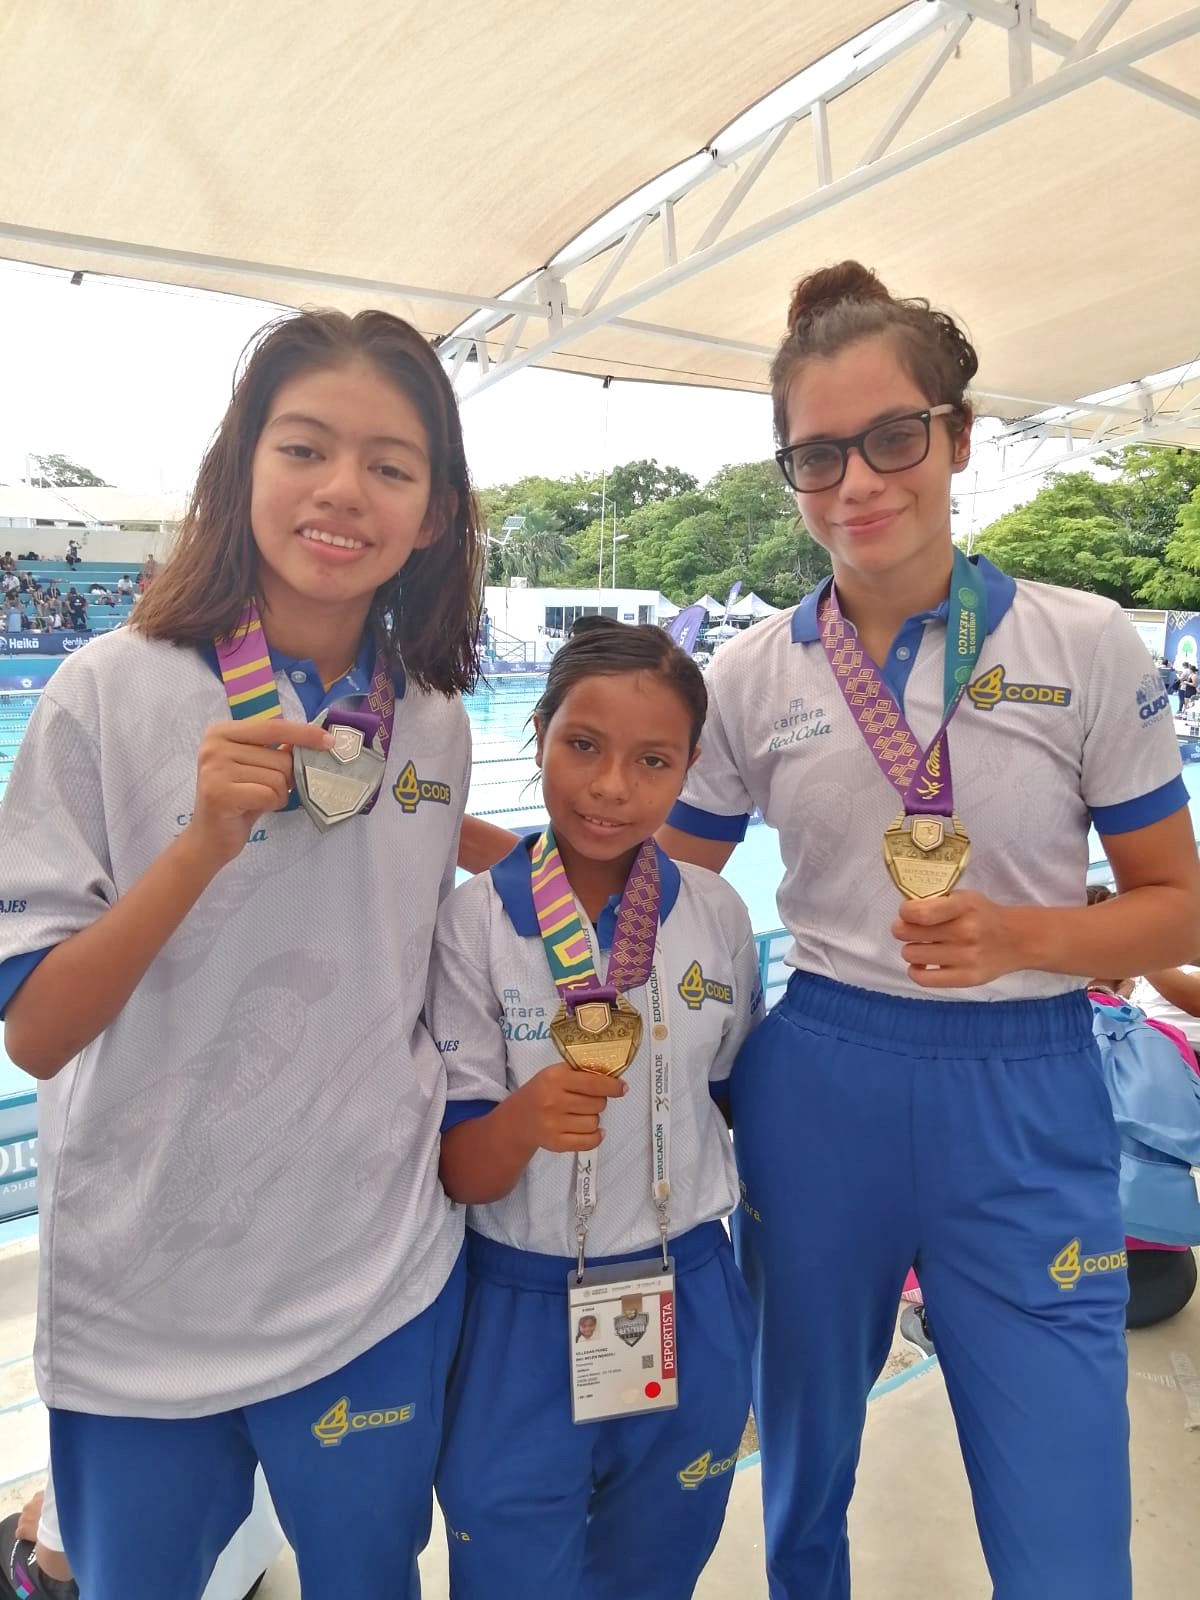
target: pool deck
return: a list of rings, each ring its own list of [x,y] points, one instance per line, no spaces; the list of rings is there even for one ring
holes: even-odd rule
[[[873,1600],[986,1600],[992,1592],[981,1557],[945,1387],[935,1359],[907,1367],[879,1386],[870,1405],[857,1491],[851,1512],[852,1563],[856,1592]],[[1129,1334],[1135,1586],[1139,1600],[1169,1600],[1197,1592],[1200,1566],[1200,1295],[1179,1316],[1161,1325]],[[31,1358],[37,1261],[36,1240],[26,1239],[0,1247],[0,1515],[18,1506],[42,1482],[48,1418],[34,1390]],[[735,1474],[726,1526],[717,1551],[696,1592],[697,1600],[768,1600],[763,1565],[759,1470],[750,1457]],[[437,1515],[434,1536],[421,1562],[425,1600],[447,1600],[445,1541]],[[296,1600],[300,1592],[290,1553],[277,1557],[259,1593],[262,1600]],[[239,1600],[232,1592],[211,1600]]]

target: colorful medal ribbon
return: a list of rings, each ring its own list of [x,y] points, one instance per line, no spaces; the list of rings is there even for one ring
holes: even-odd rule
[[[591,947],[550,826],[533,845],[531,885],[535,910],[551,974],[563,1002],[573,1009],[587,1000],[615,1001],[619,993],[645,986],[652,966],[659,922],[661,890],[658,862],[652,840],[644,841],[635,858],[619,904],[606,984],[599,984]]]
[[[266,720],[283,717],[274,671],[256,605],[251,600],[242,613],[230,638],[216,641],[215,650],[231,715],[234,720]],[[336,705],[324,715],[325,725],[333,728],[344,726],[357,730],[368,744],[377,737],[385,761],[391,742],[395,711],[394,678],[382,653],[377,651],[371,685],[366,698],[368,710],[358,711]],[[360,814],[369,813],[378,797],[376,793],[362,806]],[[296,809],[300,800],[295,790],[289,797],[287,809]]]
[[[636,1053],[642,1037],[642,1019],[625,998],[626,991],[649,985],[654,1024],[651,1108],[652,1196],[659,1225],[664,1271],[669,1265],[670,1058],[664,999],[654,962],[661,907],[661,880],[653,840],[642,842],[629,872],[619,905],[605,986],[599,984],[592,947],[549,825],[531,849],[531,885],[536,916],[550,971],[562,1003],[549,1031],[562,1055],[572,1067],[620,1076]],[[597,1151],[575,1159],[576,1199],[577,1283],[584,1279],[586,1234],[596,1206]]]
[[[943,719],[927,751],[923,752],[874,662],[866,654],[840,612],[835,586],[831,584],[817,612],[821,641],[845,701],[854,714],[864,738],[883,775],[902,796],[905,815],[953,815],[954,806],[947,730],[980,656],[987,630],[986,594],[977,571],[963,553],[956,548],[950,588],[945,647]]]
[[[835,585],[831,584],[817,612],[821,641],[843,697],[855,716],[865,741],[888,782],[901,793],[904,808],[883,833],[883,860],[895,885],[906,898],[925,898],[949,893],[961,878],[969,859],[970,841],[955,812],[947,730],[980,656],[987,630],[986,595],[977,571],[960,551],[955,549],[949,596],[944,661],[944,704],[942,721],[927,751],[923,752],[876,666],[865,653],[840,612]]]

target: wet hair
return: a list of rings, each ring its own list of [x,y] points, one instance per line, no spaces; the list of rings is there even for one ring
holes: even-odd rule
[[[171,556],[141,600],[128,625],[151,637],[201,646],[231,634],[248,599],[262,600],[250,513],[254,454],[280,386],[302,375],[365,360],[415,406],[425,428],[430,450],[430,493],[427,521],[436,534],[429,547],[413,550],[401,571],[377,590],[369,613],[376,641],[389,661],[402,661],[407,677],[420,686],[449,694],[470,690],[478,675],[477,635],[484,539],[468,474],[456,397],[447,376],[428,342],[409,323],[381,310],[365,310],[352,317],[334,310],[312,310],[279,318],[261,329],[244,351],[227,412],[205,454]]]
[[[546,684],[533,713],[546,728],[571,688],[588,677],[647,672],[677,692],[690,715],[689,754],[696,749],[707,713],[708,698],[702,672],[692,659],[656,624],[625,624],[596,614],[577,619],[566,642],[557,650],[550,663]]]
[[[897,356],[930,405],[953,404],[959,413],[946,419],[957,430],[967,425],[971,414],[966,392],[978,369],[978,356],[964,333],[949,315],[933,309],[925,298],[895,299],[872,270],[851,259],[807,275],[795,286],[788,311],[787,332],[772,363],[770,374],[775,434],[780,447],[787,445],[787,404],[790,385],[796,373],[811,359],[831,359],[851,344],[879,335],[890,338]]]

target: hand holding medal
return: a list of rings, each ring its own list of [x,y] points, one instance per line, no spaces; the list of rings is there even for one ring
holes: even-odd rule
[[[282,739],[280,733],[282,710],[273,667],[255,602],[245,607],[232,636],[216,642],[216,653],[234,726],[272,726],[271,743],[291,745],[285,769],[295,789],[277,809],[302,807],[322,831],[372,810],[382,786],[395,714],[394,681],[385,657],[377,651],[365,710],[349,710],[341,702],[322,711],[311,727],[312,737]]]
[[[630,870],[618,909],[606,985],[599,984],[590,943],[549,826],[533,846],[531,886],[539,928],[561,1004],[549,1030],[565,1061],[578,1070],[621,1076],[635,1056],[642,1038],[642,1019],[623,993],[645,985],[653,963],[661,896],[657,858],[652,841],[643,842]]]
[[[983,986],[1006,974],[1036,964],[1022,939],[1022,926],[1029,916],[1029,908],[1002,906],[976,891],[963,891],[935,898],[905,900],[890,930],[901,945],[901,956],[914,983],[927,988],[955,988]]]
[[[597,1148],[604,1136],[600,1118],[608,1099],[623,1096],[627,1087],[620,1079],[595,1073],[581,1072],[561,1060],[544,1069],[514,1092],[506,1103],[519,1137],[526,1141],[531,1150],[541,1149],[556,1153],[589,1151]]]
[[[318,751],[331,748],[332,736],[323,726],[273,719],[269,721],[224,722],[210,726],[203,737],[197,761],[197,783],[193,814],[186,831],[218,868],[233,860],[247,843],[255,821],[265,812],[284,810],[288,807],[293,765],[292,746]]]

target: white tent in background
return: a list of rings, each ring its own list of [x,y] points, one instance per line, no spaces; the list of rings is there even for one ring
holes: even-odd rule
[[[660,592],[656,599],[657,616],[659,620],[668,620],[678,615],[680,608]]]
[[[777,613],[779,609],[765,601],[755,593],[751,592],[736,603],[730,610],[730,617],[747,618],[756,621]]]
[[[702,605],[710,615],[717,613],[724,614],[725,607],[724,603],[713,598],[711,595],[705,594],[692,603]]]

